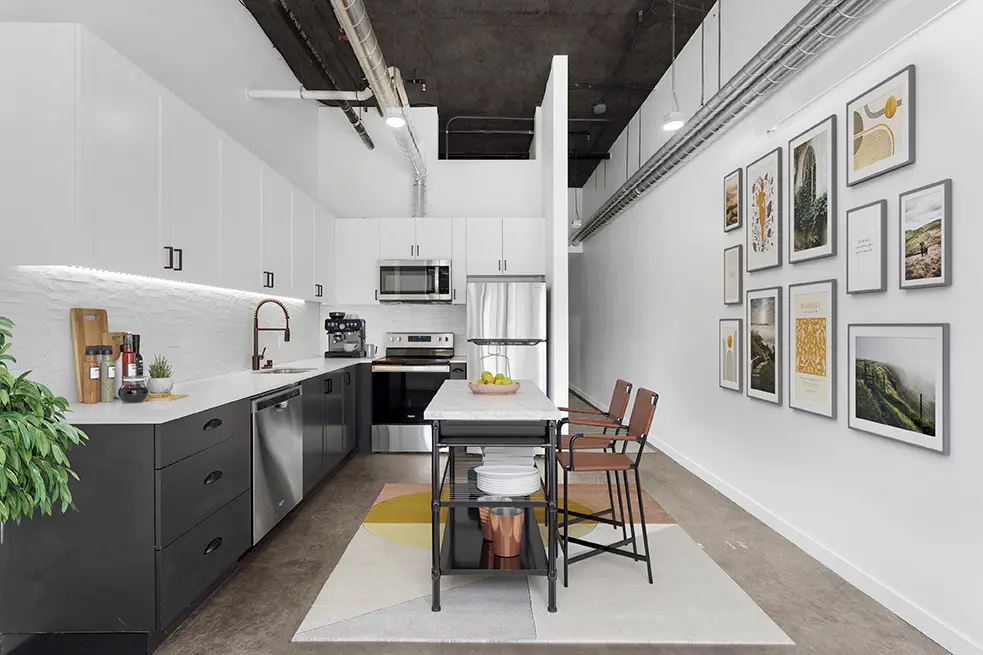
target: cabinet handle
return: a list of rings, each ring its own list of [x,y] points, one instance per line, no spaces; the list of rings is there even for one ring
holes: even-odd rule
[[[419,256],[420,254],[420,249],[419,245],[416,245],[416,255]]]
[[[178,263],[173,270],[178,271],[183,271],[183,249],[177,248],[172,249],[178,256]]]
[[[410,251],[411,256],[415,255],[414,254],[414,246],[415,245],[411,244]]]
[[[221,470],[217,470],[210,473],[203,481],[203,485],[208,485],[213,483],[217,481],[222,477],[223,473]]]
[[[325,394],[329,394],[333,392],[333,379],[329,378],[325,380]]]
[[[270,288],[275,288],[275,275],[274,271],[269,273],[270,277]]]
[[[173,253],[174,249],[168,246],[164,248],[167,253],[167,261],[168,263],[164,266],[164,270],[173,270]]]
[[[501,260],[498,260],[498,271],[501,272],[502,270],[502,264]]]
[[[504,270],[507,271],[507,260],[503,260],[504,262]]]
[[[219,418],[212,418],[203,425],[203,431],[207,431],[209,430],[216,429],[222,425],[222,420]]]
[[[223,541],[222,537],[215,537],[207,546],[203,554],[207,556],[208,555],[218,549],[222,545]]]
[[[452,295],[452,300],[456,300],[456,289],[454,289]]]
[[[344,377],[344,384],[348,386],[351,382],[351,375],[349,372],[345,372]]]
[[[375,299],[377,302],[379,298],[379,294],[378,290],[375,290]]]

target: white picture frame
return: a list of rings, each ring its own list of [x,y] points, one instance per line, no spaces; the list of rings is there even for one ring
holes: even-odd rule
[[[849,364],[848,423],[850,428],[910,444],[944,454],[949,452],[948,422],[949,416],[948,394],[949,390],[949,325],[944,323],[922,324],[848,324]],[[882,411],[878,396],[890,399],[891,413]]]
[[[778,147],[747,166],[745,199],[746,235],[746,267],[748,272],[760,271],[782,266],[783,230],[783,197],[784,193],[782,167],[782,148]]]
[[[952,186],[951,179],[946,179],[899,194],[899,288],[908,290],[947,286],[952,283],[951,250],[951,228]]]
[[[846,212],[846,294],[860,294],[882,292],[887,290],[887,245],[886,240],[887,206],[886,200],[880,200],[853,208]]]
[[[834,278],[820,281],[789,285],[788,297],[789,390],[788,405],[793,409],[812,413],[836,420],[836,330],[837,282]]]
[[[837,241],[837,215],[836,210],[837,190],[836,115],[831,115],[789,141],[787,170],[788,184],[788,210],[787,249],[789,263],[794,264],[835,256]],[[818,213],[818,220],[812,215]]]
[[[744,348],[744,371],[746,395],[751,398],[782,405],[782,341],[783,337],[782,322],[782,302],[783,290],[781,286],[751,290],[746,293],[746,312]]]
[[[724,305],[740,305],[743,301],[743,243],[724,250]]]
[[[722,388],[738,392],[742,392],[743,372],[742,345],[743,335],[743,321],[739,318],[734,319],[720,319],[718,329],[718,384]]]
[[[846,103],[847,128],[845,132],[847,164],[846,178],[848,188],[915,163],[916,126],[915,119],[915,65],[910,65]]]

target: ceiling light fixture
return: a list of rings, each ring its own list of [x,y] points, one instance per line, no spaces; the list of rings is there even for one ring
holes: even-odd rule
[[[405,118],[400,115],[389,115],[385,120],[387,125],[393,129],[397,129],[402,128],[406,126],[406,122]]]
[[[592,106],[592,110],[594,114],[599,115],[604,114],[607,110],[607,106],[604,102],[600,102]]]
[[[675,34],[676,4],[675,0],[672,1],[672,51],[671,74],[672,98],[672,110],[666,114],[664,119],[663,130],[669,132],[674,132],[685,126],[685,118],[679,108],[678,99],[676,94],[675,79],[675,70],[676,48]]]

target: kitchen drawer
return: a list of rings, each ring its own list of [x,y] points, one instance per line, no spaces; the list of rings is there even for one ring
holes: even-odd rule
[[[249,433],[240,431],[230,438],[156,472],[156,544],[159,549],[166,546],[242,493],[250,488],[251,476],[251,446]]]
[[[248,492],[241,495],[170,545],[156,553],[157,561],[159,629],[164,629],[180,616],[185,609],[211,587],[237,560],[251,545],[251,498]]]
[[[202,451],[235,435],[250,433],[250,408],[249,399],[224,405],[155,427],[156,468],[161,469],[189,456]]]

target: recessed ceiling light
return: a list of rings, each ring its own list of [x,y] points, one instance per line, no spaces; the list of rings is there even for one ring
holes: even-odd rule
[[[398,115],[392,115],[385,118],[387,125],[395,129],[401,128],[406,125],[406,120],[402,116]]]

